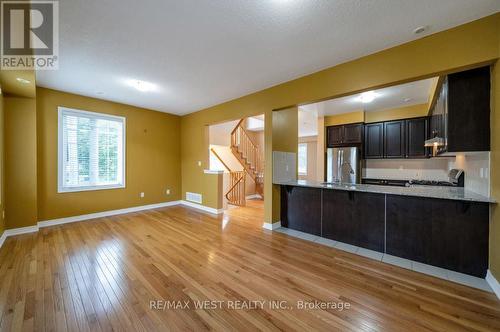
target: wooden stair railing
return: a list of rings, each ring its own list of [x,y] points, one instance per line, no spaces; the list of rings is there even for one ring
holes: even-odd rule
[[[245,119],[241,119],[231,133],[231,151],[255,183],[257,192],[263,197],[263,186],[264,176],[263,172],[264,168],[263,160],[261,152],[258,146],[253,141],[245,129],[242,124]]]
[[[215,150],[216,149],[211,148],[210,150],[229,172],[229,178],[230,182],[229,185],[229,189],[226,193],[225,196],[229,204],[240,206],[246,206],[246,185],[245,181],[246,177],[246,171],[232,171],[226,163],[222,159]]]
[[[235,171],[230,173],[230,188],[226,194],[226,198],[230,204],[241,206],[245,206],[246,204],[245,188],[246,184],[245,185],[246,171]]]

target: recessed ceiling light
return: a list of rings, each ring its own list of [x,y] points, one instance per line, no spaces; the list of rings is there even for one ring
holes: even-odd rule
[[[413,31],[414,34],[420,34],[428,30],[428,26],[420,26],[416,28]]]
[[[31,81],[23,78],[17,77],[19,78],[16,78],[17,81],[23,84],[27,84],[31,83]]]
[[[140,80],[127,80],[126,84],[142,92],[146,92],[156,90],[156,85],[152,83]]]
[[[369,103],[379,96],[379,94],[373,91],[362,92],[361,95],[356,99],[359,101],[363,103]]]

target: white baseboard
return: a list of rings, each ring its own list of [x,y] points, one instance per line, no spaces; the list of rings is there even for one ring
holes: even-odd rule
[[[39,229],[38,225],[34,225],[36,226],[30,226],[12,229],[10,229],[4,230],[3,234],[0,237],[0,248],[2,247],[7,237],[12,236],[30,233],[37,232]]]
[[[245,197],[247,200],[250,199],[262,199],[262,196],[258,194],[251,194],[253,195],[249,195]]]
[[[225,211],[222,209],[217,209],[186,201],[181,200],[173,201],[147,205],[133,207],[115,210],[106,211],[82,215],[62,218],[40,221],[34,226],[25,227],[5,230],[0,237],[0,248],[7,237],[17,235],[28,233],[37,232],[41,228],[58,225],[75,222],[123,214],[171,206],[183,204],[183,205],[200,210],[214,214],[220,214]]]
[[[264,229],[273,230],[277,229],[281,227],[281,223],[279,220],[278,222],[272,223],[264,223],[263,226]]]
[[[87,220],[117,215],[135,212],[146,210],[159,208],[171,206],[180,204],[180,201],[171,201],[168,202],[153,204],[121,209],[116,210],[112,210],[94,213],[82,215],[49,220],[43,221],[38,221],[38,227],[42,228],[56,225]]]
[[[0,237],[0,249],[3,245],[3,244],[5,241],[7,237],[5,230]]]
[[[197,209],[214,214],[222,214],[224,211],[224,209],[217,209],[209,207],[199,204],[183,200],[181,203],[183,205]]]
[[[498,298],[500,299],[500,284],[498,280],[494,277],[490,270],[488,270],[487,273],[486,278],[485,278],[489,285],[492,289]]]
[[[12,229],[8,229],[4,231],[4,233],[6,237],[23,234],[36,232],[39,230],[38,225],[34,225],[36,226],[30,226]]]

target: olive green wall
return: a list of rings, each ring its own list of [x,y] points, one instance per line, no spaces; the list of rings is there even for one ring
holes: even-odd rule
[[[272,184],[272,151],[290,152],[297,153],[298,147],[298,107],[292,107],[290,108],[272,112],[272,116],[266,117],[266,126],[267,124],[267,119],[271,118],[272,138],[272,148],[266,151],[265,179],[264,186],[266,202],[265,207],[266,222],[271,223],[280,221],[280,186]],[[271,196],[271,200],[266,198]]]
[[[5,193],[5,221],[6,229],[34,226],[37,224],[37,142],[36,137],[37,133],[36,122],[36,102],[34,98],[13,97],[7,96],[4,99],[4,137]]]
[[[362,111],[357,111],[333,115],[324,117],[324,123],[325,127],[330,126],[362,122],[369,123],[394,120],[427,116],[428,112],[428,103],[420,104],[378,111],[372,111],[368,112]]]
[[[53,90],[38,87],[36,100],[37,105],[38,155],[38,217],[40,221],[151,204],[177,200],[181,199],[180,138],[180,117],[168,114]],[[57,194],[57,147],[58,105],[88,111],[124,116],[126,120],[126,188],[66,193]],[[144,192],[146,197],[140,198],[140,192]],[[171,192],[170,196],[166,194],[167,187]]]
[[[215,106],[182,117],[181,123],[182,167],[182,192],[196,192],[211,196],[215,193],[202,189],[203,169],[207,167],[206,153],[204,146],[203,127],[207,125],[259,114],[265,113],[267,127],[270,111],[348,95],[360,92],[421,79],[434,77],[451,72],[465,69],[495,61],[499,55],[498,37],[500,13],[408,43],[373,54],[291,81]],[[266,146],[272,146],[273,137],[271,129],[265,131]],[[266,152],[266,175],[272,168],[272,163]],[[271,221],[272,217],[270,207],[265,214],[266,221]],[[272,196],[266,195],[265,205],[271,204]],[[202,166],[197,165],[198,160],[202,162]]]
[[[358,111],[355,111],[347,113],[338,114],[327,116],[324,117],[324,127],[339,125],[347,124],[364,122],[365,120],[365,112],[362,110]]]
[[[368,123],[396,120],[410,118],[422,117],[427,116],[428,112],[428,104],[426,103],[424,104],[420,104],[403,107],[395,108],[381,111],[369,112],[365,112],[365,122]]]

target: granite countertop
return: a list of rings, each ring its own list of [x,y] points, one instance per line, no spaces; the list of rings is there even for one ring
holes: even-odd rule
[[[386,186],[380,185],[358,184],[336,184],[305,180],[297,180],[288,182],[276,183],[274,184],[317,188],[338,190],[353,191],[375,193],[395,195],[410,196],[444,199],[467,201],[477,202],[496,203],[494,199],[464,189],[460,187],[451,187],[429,186],[413,185],[409,187]]]

